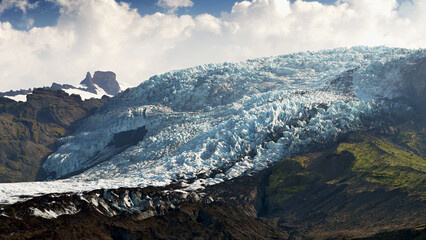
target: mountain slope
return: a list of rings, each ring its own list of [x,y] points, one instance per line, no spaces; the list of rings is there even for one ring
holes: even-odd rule
[[[348,132],[373,129],[399,120],[410,113],[424,111],[425,88],[423,72],[426,68],[425,51],[381,47],[373,48],[358,47],[349,49],[338,49],[301,53],[258,59],[237,63],[211,64],[154,76],[137,87],[118,94],[96,114],[81,122],[75,133],[63,139],[62,146],[48,157],[43,166],[49,176],[68,179],[48,182],[41,187],[38,183],[22,185],[2,185],[1,201],[14,202],[17,196],[54,192],[93,190],[97,188],[153,186],[163,186],[176,181],[191,183],[194,188],[217,183],[264,169],[283,158],[321,149],[338,140]],[[132,140],[123,144],[116,144],[118,139],[128,135]]]
[[[335,146],[323,152],[313,153],[283,160],[271,169],[265,189],[262,216],[279,217],[278,225],[282,228],[288,230],[293,229],[312,236],[348,236],[357,237],[361,233],[365,234],[391,229],[411,228],[426,223],[426,160],[425,155],[417,155],[415,151],[399,142],[400,137],[410,131],[420,134],[426,129],[426,122],[422,120],[416,126],[407,124],[391,127],[399,132],[384,136],[383,131],[359,132],[349,134],[345,139]],[[422,130],[416,131],[412,130],[420,126]],[[425,149],[426,145],[422,143],[420,148]]]
[[[74,237],[85,236],[95,239],[180,238],[245,239],[250,238],[263,239],[345,239],[380,236],[405,236],[412,238],[424,236],[426,189],[425,129],[426,69],[426,52],[422,50],[358,47],[354,48],[302,53],[252,60],[244,62],[206,65],[155,76],[133,89],[120,93],[92,116],[82,121],[74,134],[60,140],[64,144],[48,157],[43,167],[53,176],[66,179],[42,182],[0,184],[0,237],[12,239],[21,237],[34,238]]]
[[[196,238],[217,239],[350,239],[376,236],[371,239],[409,239],[421,239],[426,233],[424,226],[426,219],[425,158],[400,140],[409,132],[415,135],[423,135],[426,128],[424,116],[418,119],[409,117],[415,120],[366,132],[349,133],[337,143],[324,150],[281,160],[274,166],[251,176],[243,176],[211,186],[199,191],[190,191],[177,184],[161,188],[122,188],[79,193],[51,194],[16,204],[0,206],[0,237],[7,239],[16,239],[20,236],[37,239],[47,239],[60,236],[64,239],[80,236],[90,239],[159,239]],[[372,154],[364,150],[366,145],[375,148],[379,153],[366,160],[362,154]],[[419,142],[417,146],[425,150],[426,144]],[[9,233],[19,233],[18,237]]]
[[[32,181],[36,180],[37,176],[42,177],[43,173],[41,166],[42,160],[46,158],[50,153],[58,148],[57,140],[73,131],[74,123],[88,116],[105,103],[109,99],[107,98],[96,100],[82,101],[80,97],[75,95],[69,95],[63,91],[59,90],[35,89],[32,93],[27,96],[28,102],[17,102],[4,98],[0,98],[0,182],[13,182]]]
[[[341,135],[350,131],[370,129],[393,120],[410,111],[407,90],[412,84],[407,80],[416,67],[424,68],[425,52],[385,48],[353,48],[332,50],[313,53],[302,53],[252,60],[240,63],[212,64],[169,73],[153,77],[136,88],[127,90],[113,99],[102,111],[83,122],[73,137],[55,153],[48,158],[44,166],[47,171],[60,177],[82,170],[86,163],[99,158],[98,153],[105,154],[115,135],[145,127],[148,133],[137,143],[75,178],[93,181],[107,178],[123,184],[166,184],[176,179],[191,179],[200,174],[211,176],[207,181],[214,183],[262,169],[283,157],[301,153],[337,140]],[[131,183],[125,179],[133,179]]]

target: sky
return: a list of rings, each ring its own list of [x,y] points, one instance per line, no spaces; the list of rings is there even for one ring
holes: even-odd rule
[[[173,70],[204,64],[243,60],[295,52],[364,45],[369,46],[383,45],[392,47],[415,48],[426,48],[426,0],[326,0],[318,1],[296,0],[248,0],[244,1],[228,0],[16,0],[0,0],[0,91],[23,89],[45,86],[50,86],[52,82],[78,85],[88,71],[93,72],[98,70],[115,71],[118,80],[132,86],[136,86],[151,76]]]

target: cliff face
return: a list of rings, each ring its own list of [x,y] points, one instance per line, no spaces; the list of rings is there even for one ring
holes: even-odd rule
[[[27,96],[27,102],[17,102],[3,98],[0,99],[0,182],[8,182],[31,181],[44,177],[40,169],[41,162],[49,154],[58,147],[56,142],[60,138],[73,131],[73,124],[79,120],[89,115],[104,104],[109,98],[95,99],[82,101],[80,97],[76,95],[69,95],[61,90],[35,89],[32,94]]]
[[[90,73],[89,72],[87,73],[85,78],[81,83],[81,84],[86,86],[88,91],[95,93],[96,93],[96,88],[95,84],[101,88],[108,94],[113,96],[120,92],[120,87],[116,79],[116,75],[114,72],[108,71],[96,71],[92,77]]]
[[[411,96],[410,101],[412,106],[414,106],[419,111],[426,112],[426,104],[425,106],[426,100],[426,58],[418,59],[415,65],[415,69],[405,76],[408,82],[406,90],[409,96]]]

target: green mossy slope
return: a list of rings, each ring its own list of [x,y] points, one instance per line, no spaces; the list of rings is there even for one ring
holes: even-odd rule
[[[347,137],[333,147],[322,152],[312,153],[282,160],[269,170],[266,175],[267,182],[264,187],[263,206],[263,216],[277,218],[279,226],[287,230],[296,229],[304,229],[306,236],[320,239],[330,237],[334,238],[364,236],[386,230],[398,237],[401,231],[391,232],[400,229],[408,229],[426,223],[426,172],[425,143],[426,121],[422,120],[415,122],[408,122],[399,125],[367,132],[356,132],[348,134]]]

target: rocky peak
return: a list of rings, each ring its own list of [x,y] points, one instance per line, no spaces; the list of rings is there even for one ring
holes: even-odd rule
[[[93,76],[93,78],[90,73],[90,72],[87,73],[85,78],[81,83],[81,84],[86,86],[88,91],[94,93],[96,93],[96,89],[95,84],[99,86],[101,88],[108,94],[112,95],[116,95],[120,90],[120,86],[116,80],[116,75],[114,72],[108,71],[96,71]]]
[[[94,74],[93,78],[93,82],[105,90],[108,94],[112,95],[116,95],[120,90],[120,86],[116,80],[116,74],[113,72],[109,71],[105,72],[97,71]]]
[[[92,77],[90,73],[91,72],[87,72],[85,79],[84,79],[79,83],[82,85],[86,86],[87,88],[86,90],[92,93],[95,93],[96,95],[96,87],[94,85]]]
[[[91,74],[89,73],[91,72],[87,72],[85,79],[91,80],[92,78]]]

